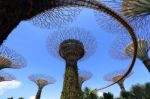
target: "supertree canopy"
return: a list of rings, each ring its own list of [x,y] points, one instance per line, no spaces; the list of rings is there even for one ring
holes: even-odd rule
[[[38,91],[36,95],[36,98],[34,99],[40,99],[42,91],[42,89],[46,86],[50,84],[53,84],[57,81],[55,79],[49,76],[44,75],[40,74],[33,74],[35,75],[31,75],[29,76],[29,80],[30,80],[35,83],[38,87]]]
[[[47,44],[50,54],[54,56],[65,60],[66,64],[66,67],[64,81],[63,89],[61,97],[61,99],[82,99],[81,96],[81,90],[79,85],[78,72],[77,62],[80,60],[85,59],[92,55],[96,48],[96,42],[94,37],[88,32],[84,30],[77,28],[71,28],[69,29],[65,29],[57,31],[59,32],[54,32],[48,39]]]
[[[51,10],[52,12],[52,9],[64,7],[80,7],[78,6],[92,8],[106,13],[111,16],[123,25],[124,25],[124,27],[128,29],[128,30],[134,39],[134,32],[128,23],[120,16],[115,12],[109,8],[100,3],[95,0],[35,0],[14,0],[12,1],[8,0],[4,0],[0,2],[0,7],[1,11],[0,16],[0,44],[2,44],[5,39],[6,39],[9,34],[20,22],[20,21],[25,20],[31,19],[33,17],[41,13],[44,13],[44,11]],[[43,18],[45,19],[41,18],[43,22],[46,19],[49,14],[45,14],[47,15]],[[52,16],[54,15],[49,15]],[[57,10],[56,11],[57,13]]]
[[[59,8],[58,6],[58,8],[47,10],[43,12],[42,13],[35,16],[28,21],[32,23],[36,26],[38,26],[42,28],[46,28],[50,29],[55,28],[59,28],[64,26],[68,24],[68,23],[73,21],[74,17],[75,17],[80,13],[80,9],[73,7],[63,7]]]
[[[136,39],[134,31],[127,21],[125,21],[123,17],[122,17],[113,10],[109,8],[101,3],[96,1],[97,0],[12,0],[4,0],[0,1],[0,45],[2,44],[5,39],[6,41],[6,39],[13,29],[23,20],[28,20],[39,14],[52,9],[66,7],[85,7],[97,10],[101,12],[103,12],[113,17],[114,19],[115,20],[122,24],[128,31],[133,41],[134,45],[135,53],[134,51],[134,56],[132,60],[131,65],[125,76],[130,72],[134,65],[136,59],[137,47]]]
[[[113,57],[121,59],[125,59],[129,58],[133,56],[134,49],[133,48],[133,43],[130,38],[129,38],[127,34],[125,34],[121,37],[118,37],[118,39],[116,39],[116,41],[112,44],[111,51],[110,51]],[[137,40],[138,45],[137,58],[141,60],[144,64],[148,71],[150,72],[150,60],[148,54],[150,47],[150,36],[148,32],[140,33],[141,32],[137,33],[138,42]]]
[[[0,70],[3,69],[8,68],[12,68],[17,69],[22,68],[26,66],[26,62],[24,58],[24,57],[17,53],[13,50],[8,48],[8,47],[1,45],[0,48]]]
[[[119,71],[116,71],[106,75],[104,78],[106,81],[116,82],[117,81],[121,78],[122,78],[122,77],[126,71],[127,70],[123,70]],[[117,83],[119,86],[121,90],[122,91],[126,91],[125,86],[124,88],[124,83],[125,79],[131,75],[131,72],[127,77]]]
[[[15,76],[14,76],[11,74],[5,73],[7,72],[0,71],[0,82],[7,81],[11,81],[16,79]]]
[[[83,84],[83,83],[88,80],[92,77],[92,73],[91,72],[79,70],[79,84],[81,89]]]
[[[128,21],[132,26],[134,29],[141,30],[147,30],[145,31],[149,30],[150,16],[149,11],[150,13],[150,1],[148,0],[114,0],[116,1],[108,0],[102,0],[100,1],[105,3],[103,4],[105,4],[117,11],[128,20]],[[104,16],[100,16],[103,14],[97,13],[97,20],[99,21],[99,25],[104,27],[108,29],[107,25],[110,24],[107,22],[110,22],[111,25],[108,27],[113,29],[115,23],[115,27],[120,26],[121,25],[117,25],[111,17],[107,16],[105,16],[105,19]],[[106,23],[102,24],[100,24],[104,21],[108,23],[106,25]],[[102,20],[100,19],[104,19],[105,20]],[[114,24],[111,24],[112,23]]]

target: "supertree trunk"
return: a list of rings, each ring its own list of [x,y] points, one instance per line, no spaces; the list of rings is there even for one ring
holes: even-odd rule
[[[119,82],[118,84],[121,90],[121,92],[126,92],[126,90],[124,86],[123,82]]]
[[[40,99],[42,91],[42,88],[38,88],[37,95],[36,93],[36,98],[34,99]]]
[[[82,98],[82,93],[80,92],[82,92],[79,86],[78,78],[78,74],[77,63],[75,62],[66,62],[66,68],[64,81],[63,88],[61,96],[61,99],[82,99],[81,96]]]
[[[143,63],[149,72],[150,74],[150,59],[146,59],[148,60],[144,60]]]

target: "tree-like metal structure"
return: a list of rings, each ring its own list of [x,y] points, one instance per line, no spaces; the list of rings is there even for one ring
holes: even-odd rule
[[[46,28],[50,29],[55,28],[60,28],[68,24],[68,23],[73,21],[73,19],[82,11],[78,8],[72,7],[60,7],[62,8],[58,8],[47,10],[45,11],[40,14],[37,15],[30,19],[29,18],[29,22],[30,22],[34,25],[42,28]]]
[[[134,31],[130,25],[129,25],[127,21],[125,21],[123,17],[122,17],[113,10],[109,8],[101,3],[96,1],[97,0],[35,0],[12,0],[14,1],[6,0],[2,0],[4,1],[0,1],[0,45],[2,44],[5,39],[6,41],[6,39],[11,32],[20,22],[20,21],[24,20],[28,20],[37,15],[43,12],[44,11],[57,8],[66,7],[85,7],[97,10],[101,12],[103,12],[111,16],[116,20],[122,24],[128,31],[132,39],[134,44],[134,48],[135,50],[133,60],[129,69],[125,75],[124,77],[128,75],[128,74],[132,69],[134,65],[136,59],[137,47],[136,38],[134,32]]]
[[[35,75],[31,75],[29,76],[29,80],[30,80],[35,83],[38,87],[38,92],[37,90],[36,98],[34,99],[40,99],[42,91],[42,89],[46,86],[50,84],[53,84],[57,81],[55,79],[49,76],[44,75],[40,74],[33,74]]]
[[[122,77],[126,71],[127,70],[123,70],[119,71],[116,71],[106,75],[104,78],[106,81],[116,82],[117,81],[121,78],[122,78]],[[125,92],[126,90],[124,86],[124,83],[125,79],[131,75],[131,72],[130,75],[129,75],[125,78],[117,83],[119,86],[122,92]]]
[[[88,80],[91,79],[92,75],[92,73],[87,71],[83,71],[79,70],[79,84],[81,89],[83,84],[83,83]]]
[[[11,81],[16,79],[14,75],[6,73],[7,72],[0,71],[0,82],[7,81]]]
[[[115,40],[117,41],[113,41],[115,42],[113,43],[110,51],[112,55],[114,58],[125,59],[129,58],[133,56],[134,49],[133,48],[133,43],[130,38],[129,38],[127,34],[125,34],[121,37],[117,37],[119,38]],[[143,33],[140,32],[136,34],[138,39],[137,44],[138,42],[138,45],[137,58],[141,60],[144,64],[148,71],[150,72],[150,59],[148,55],[148,54],[150,47],[150,36],[148,32],[145,32]]]
[[[57,32],[54,32],[48,39],[47,44],[50,54],[58,58],[65,60],[66,64],[65,74],[64,81],[63,89],[61,97],[61,99],[81,99],[81,90],[79,85],[78,72],[77,61],[85,59],[92,55],[95,51],[96,47],[96,42],[94,37],[88,32],[84,30],[77,28],[71,28],[69,29],[64,29]]]
[[[143,30],[141,31],[145,30],[145,31],[149,30],[150,16],[150,1],[148,0],[114,0],[116,1],[108,0],[102,0],[100,1],[105,3],[103,4],[105,4],[112,8],[118,12],[127,19],[134,29],[139,30]],[[99,25],[102,26],[108,30],[108,29],[107,25],[108,27],[108,24],[113,24],[109,26],[112,26],[110,27],[109,28],[111,28],[111,30],[114,30],[114,24],[115,26],[116,27],[121,25],[116,24],[116,22],[114,22],[114,21],[111,17],[104,15],[106,16],[100,16],[103,14],[97,13],[97,20],[99,21]],[[104,21],[108,23],[106,25],[106,23],[104,24],[100,24]],[[115,33],[117,31],[116,29]],[[100,19],[105,19],[103,20]],[[121,27],[120,28],[121,30]]]
[[[24,58],[24,57],[17,53],[13,50],[5,46],[1,45],[0,48],[0,71],[1,69],[10,68],[17,69],[22,68],[26,66],[26,62]]]

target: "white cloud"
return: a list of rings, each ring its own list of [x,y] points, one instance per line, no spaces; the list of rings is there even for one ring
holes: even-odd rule
[[[28,99],[35,99],[35,96],[32,96]]]
[[[98,96],[100,96],[98,97],[103,96],[103,92],[98,91]]]
[[[19,81],[14,80],[12,81],[8,81],[0,82],[0,95],[1,95],[6,91],[10,89],[15,89],[20,87],[21,86],[21,82]]]

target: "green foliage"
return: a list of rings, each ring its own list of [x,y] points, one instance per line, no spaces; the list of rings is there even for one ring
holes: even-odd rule
[[[132,86],[131,91],[130,92],[134,94],[136,98],[137,99],[150,99],[150,83],[146,83],[145,85],[141,85],[139,84]]]
[[[135,95],[133,93],[125,91],[123,91],[122,93],[121,91],[121,95],[120,93],[121,97],[120,99],[122,99],[122,98],[125,99],[135,99]]]
[[[150,83],[147,83],[144,85],[137,84],[132,86],[130,91],[128,92],[121,92],[121,98],[126,99],[150,99]]]
[[[98,97],[97,90],[93,90],[87,87],[85,89],[84,87],[83,94],[83,99],[101,99]]]
[[[113,93],[112,95],[109,91],[108,93],[103,93],[103,95],[104,99],[113,99]]]
[[[22,97],[18,98],[21,99],[25,99]]]
[[[137,84],[132,86],[130,90],[131,91],[123,91],[120,93],[120,97],[115,98],[112,96],[114,95],[109,92],[107,93],[103,93],[103,97],[98,97],[97,90],[93,90],[87,87],[85,88],[83,92],[84,96],[84,97],[83,99],[150,99],[150,83],[147,83],[144,85]]]

